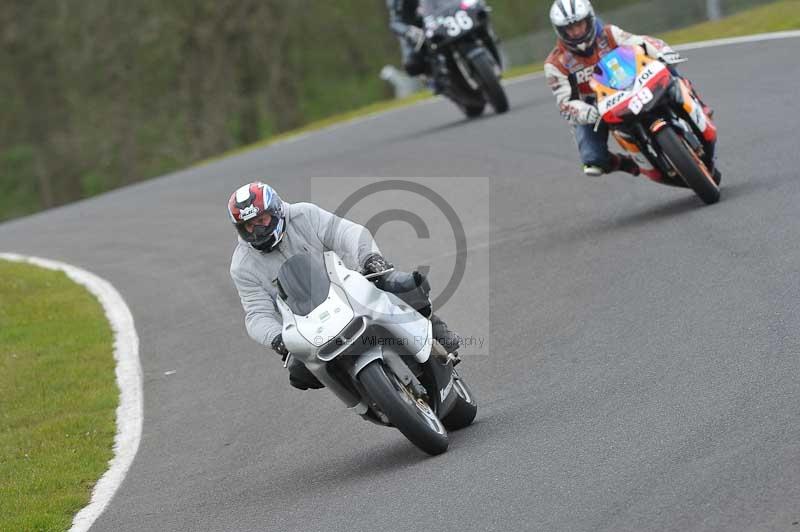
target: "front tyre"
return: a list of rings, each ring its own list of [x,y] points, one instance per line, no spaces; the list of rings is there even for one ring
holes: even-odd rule
[[[662,152],[685,182],[697,195],[705,203],[710,205],[718,202],[720,198],[720,190],[713,176],[701,159],[688,144],[676,131],[669,127],[665,127],[655,134],[655,140]]]
[[[425,401],[415,398],[405,385],[398,379],[390,369],[385,368],[381,360],[376,360],[367,365],[359,374],[358,378],[368,396],[386,416],[392,424],[400,430],[412,443],[425,452],[432,455],[437,455],[446,451],[449,443],[447,432],[443,424]]]
[[[497,74],[497,64],[492,56],[485,49],[474,55],[471,59],[475,72],[475,74],[490,104],[494,109],[496,113],[501,114],[509,111],[509,103],[504,89]]]

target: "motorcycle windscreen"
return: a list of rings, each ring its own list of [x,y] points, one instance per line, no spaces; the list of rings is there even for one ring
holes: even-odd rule
[[[601,58],[597,65],[594,76],[596,81],[608,87],[618,90],[625,90],[631,87],[635,80],[637,71],[636,64],[636,54],[633,48],[627,47],[620,47]]]
[[[420,3],[420,13],[424,16],[444,14],[451,14],[461,9],[461,0],[422,0]]]
[[[327,299],[330,289],[330,281],[321,255],[302,254],[291,257],[283,264],[278,273],[277,282],[279,295],[286,303],[295,315],[307,316]]]

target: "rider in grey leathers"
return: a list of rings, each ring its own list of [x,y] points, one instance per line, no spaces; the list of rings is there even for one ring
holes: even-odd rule
[[[262,182],[254,182],[238,188],[231,196],[228,203],[228,215],[240,236],[231,260],[230,273],[239,295],[244,310],[247,333],[257,342],[271,348],[284,357],[289,354],[282,342],[282,317],[275,303],[277,290],[273,283],[283,263],[295,254],[320,253],[331,250],[338,254],[348,268],[367,273],[379,273],[392,267],[383,257],[371,234],[363,226],[339,217],[311,203],[285,203],[272,188]],[[410,274],[399,273],[377,282],[378,287],[401,296],[429,290],[427,280],[417,272]],[[449,352],[456,354],[461,339],[429,308],[409,303],[431,319],[434,337]],[[298,389],[319,388],[323,386],[301,362],[291,357],[289,364],[290,383]]]

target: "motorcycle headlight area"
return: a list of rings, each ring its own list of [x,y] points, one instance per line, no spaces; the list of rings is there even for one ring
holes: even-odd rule
[[[359,341],[367,326],[364,317],[358,317],[348,324],[340,334],[330,340],[322,346],[317,356],[321,360],[327,362],[335,358]]]
[[[344,331],[352,321],[355,315],[349,303],[345,292],[339,287],[331,283],[327,298],[307,315],[300,315],[294,312],[294,324],[300,337],[315,348],[319,348],[333,340]]]

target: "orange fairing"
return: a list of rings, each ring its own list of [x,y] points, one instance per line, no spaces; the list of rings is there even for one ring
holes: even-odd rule
[[[686,83],[682,80],[679,80],[680,84],[683,101],[683,107],[686,112],[692,117],[695,109],[695,103],[688,88]]]
[[[605,122],[609,124],[620,124],[632,115],[637,115],[651,102],[659,96],[659,91],[666,90],[671,76],[669,70],[658,62],[649,58],[641,47],[627,47],[623,46],[616,49],[601,59],[589,84],[597,95],[598,108]]]
[[[698,103],[693,96],[688,84],[685,80],[681,79],[679,81],[684,102],[683,107],[690,118],[694,121],[698,128],[702,133],[704,140],[708,142],[715,142],[717,139],[717,128]]]
[[[639,153],[640,151],[639,147],[634,143],[627,140],[621,135],[616,131],[612,131],[613,136],[620,146],[625,150],[631,153]]]

